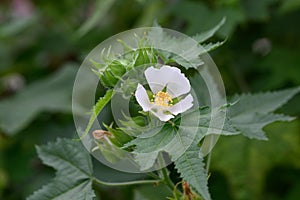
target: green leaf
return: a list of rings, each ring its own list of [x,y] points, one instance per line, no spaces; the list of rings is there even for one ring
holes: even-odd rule
[[[192,143],[195,139],[199,142],[205,135],[212,134],[235,135],[241,133],[233,128],[230,123],[226,118],[224,126],[217,126],[213,122],[211,125],[211,120],[213,117],[217,121],[223,117],[225,117],[225,113],[220,108],[219,112],[215,112],[212,117],[211,110],[208,108],[204,108],[202,109],[198,109],[182,115],[181,120],[177,118],[174,122],[175,124],[174,126],[167,124],[163,126],[159,126],[144,130],[142,132],[138,137],[123,146],[127,148],[134,145],[134,151],[133,151],[136,155],[136,160],[140,165],[142,170],[144,170],[152,167],[156,160],[159,152],[167,152],[172,157],[172,161],[178,159]],[[184,123],[181,123],[183,118]]]
[[[224,24],[226,20],[225,16],[216,26],[207,31],[203,32],[200,34],[198,34],[192,37],[195,40],[199,43],[202,43],[208,39],[215,35],[215,34]]]
[[[37,151],[39,156],[42,160],[44,164],[52,167],[57,170],[56,176],[51,183],[42,187],[41,189],[35,192],[26,199],[30,200],[49,200],[53,199],[58,200],[72,199],[81,200],[91,200],[96,196],[92,190],[92,177],[93,171],[91,159],[89,154],[80,143],[67,139],[57,139],[57,141],[43,146],[37,147]]]
[[[200,56],[208,51],[212,50],[223,44],[223,42],[219,42],[214,44],[209,44],[203,47],[194,40],[190,38],[185,38],[175,37],[167,33],[160,27],[156,27],[150,31],[148,35],[150,44],[154,45],[159,56],[166,64],[175,62],[187,69],[192,68],[196,68],[204,63],[200,58]],[[204,41],[204,39],[208,39],[210,35],[217,31],[213,29],[205,35],[201,36],[203,38],[197,38],[201,41]],[[214,28],[217,29],[222,25],[218,25]],[[177,50],[181,50],[180,52]]]
[[[236,104],[229,108],[228,115],[229,113],[230,118],[240,118],[241,116],[246,115],[257,113],[268,113],[274,111],[283,105],[295,95],[300,92],[300,87],[294,87],[296,88],[287,89],[279,91],[262,93],[252,94],[243,94],[239,96],[235,96],[232,100],[232,101],[239,100]]]
[[[106,94],[103,97],[99,98],[99,99],[93,108],[91,114],[91,116],[88,123],[86,128],[84,132],[80,138],[82,138],[88,134],[95,120],[105,106],[111,99],[113,94],[113,90],[107,90]]]
[[[142,170],[150,168],[154,164],[159,152],[163,152],[164,151],[168,153],[172,158],[174,160],[181,156],[184,152],[189,146],[192,142],[197,134],[197,127],[193,126],[194,127],[181,127],[179,130],[177,126],[166,125],[163,127],[155,127],[156,130],[152,129],[146,131],[141,135],[137,138],[126,144],[125,147],[127,147],[135,145],[135,148],[133,152],[137,155],[136,157],[137,163],[141,163]],[[148,162],[144,162],[148,158]],[[199,136],[202,137],[201,132]]]
[[[223,45],[226,41],[226,40],[223,41],[214,43],[202,44],[202,46],[205,50],[205,52],[208,52],[218,48],[219,47]]]
[[[72,106],[72,89],[75,76],[76,76],[77,68],[68,64],[67,66],[45,79],[36,82],[30,85],[15,95],[0,101],[0,128],[7,134],[11,135],[15,134],[20,131],[25,127],[40,113],[44,111],[56,112],[71,113],[72,109],[71,104]]]
[[[190,147],[186,150],[184,154],[174,161],[175,165],[176,168],[181,175],[182,178],[199,194],[206,200],[212,199],[211,198],[208,190],[207,181],[208,178],[204,163],[203,162],[203,158],[201,154],[199,156],[199,152],[200,148],[199,149],[198,144],[199,140],[194,140]]]
[[[158,150],[153,152],[147,153],[136,153],[135,158],[136,162],[139,164],[140,168],[140,170],[145,170],[149,169],[153,166],[154,166],[155,163],[159,154]]]
[[[300,91],[300,87],[295,87],[297,88],[288,89],[280,91],[255,94],[249,94],[237,96],[233,99],[240,101],[228,109],[228,116],[231,122],[233,127],[242,132],[242,134],[250,138],[254,138],[263,140],[267,139],[263,130],[262,129],[265,125],[269,124],[275,121],[291,121],[293,118],[282,115],[269,114],[284,104],[295,95]]]
[[[272,114],[274,113],[268,114],[262,114],[258,113],[258,114],[244,116],[243,118],[232,120],[233,126],[238,130],[242,132],[244,136],[246,136],[251,139],[256,138],[254,139],[267,140],[267,137],[265,136],[265,132],[261,129],[267,125],[273,122],[278,121],[291,121],[295,118],[287,116],[286,116],[282,114]]]
[[[158,131],[156,131],[153,133],[155,134],[150,136],[152,137],[145,137],[142,135],[149,135],[149,131],[152,134],[153,132],[153,128],[145,132],[137,138],[131,141],[124,146],[127,147],[135,145],[135,152],[143,153],[147,153],[155,151],[159,151],[163,149],[166,145],[170,143],[170,142],[175,136],[175,132],[172,126],[171,125],[167,125],[164,127],[158,127],[154,129]]]
[[[225,111],[221,108],[219,108],[219,110],[212,113],[210,108],[206,107],[200,109],[200,112],[196,110],[185,115],[184,116],[185,122],[189,122],[179,126],[182,127],[187,127],[201,130],[201,133],[205,133],[205,135],[214,134],[231,135],[235,135],[241,133],[233,127],[230,121],[226,116]],[[199,119],[199,113],[200,117],[199,123],[197,127],[194,125],[196,124],[195,119]],[[224,124],[219,124],[219,122],[221,123],[224,119]],[[212,119],[214,119],[214,122],[211,122]]]

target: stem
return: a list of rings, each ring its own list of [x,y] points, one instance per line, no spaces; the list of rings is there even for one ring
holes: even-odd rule
[[[161,182],[161,180],[142,180],[132,181],[120,182],[116,183],[115,181],[115,183],[102,181],[96,178],[91,179],[96,183],[99,184],[109,186],[125,186],[130,185],[147,184],[155,184]]]
[[[163,176],[163,180],[170,189],[173,190],[175,186],[169,177],[168,174],[167,167],[166,169],[165,167],[161,169],[162,174]]]
[[[180,191],[178,191],[177,187],[175,187],[174,183],[172,181],[169,176],[168,171],[166,167],[164,167],[160,169],[163,180],[162,181],[168,186],[171,191],[175,192],[176,198],[177,196],[181,197],[182,195]],[[164,165],[164,161],[161,155],[158,156],[159,162],[162,165]]]
[[[147,174],[153,178],[157,180],[161,181],[161,178],[159,176],[152,172],[148,172]]]

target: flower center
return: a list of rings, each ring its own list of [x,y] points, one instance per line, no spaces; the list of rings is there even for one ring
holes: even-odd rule
[[[173,100],[172,99],[171,95],[169,93],[161,91],[160,91],[155,95],[154,96],[154,102],[156,105],[166,107],[172,105]]]

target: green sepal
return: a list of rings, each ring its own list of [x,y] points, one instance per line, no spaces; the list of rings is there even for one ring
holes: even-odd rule
[[[105,124],[103,124],[106,129],[113,135],[113,137],[109,137],[110,141],[115,145],[119,147],[121,147],[125,144],[132,140],[132,137],[130,136],[120,129],[115,129]]]
[[[92,151],[100,150],[102,154],[108,162],[112,163],[116,163],[117,162],[124,157],[125,153],[124,150],[121,149],[117,146],[116,146],[110,142],[104,139],[99,139],[101,140],[95,140],[96,145],[97,145]]]

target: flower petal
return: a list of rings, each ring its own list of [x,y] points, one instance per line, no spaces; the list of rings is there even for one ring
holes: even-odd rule
[[[166,114],[165,115],[164,110],[160,109],[157,110],[151,109],[150,112],[160,119],[160,120],[165,122],[169,120],[174,117],[174,116],[170,114]]]
[[[148,68],[147,68],[144,73],[145,73],[145,76],[148,83],[152,92],[155,94],[163,89],[166,85],[167,81],[165,77],[166,75],[161,71],[161,67],[160,69],[157,69],[152,66]]]
[[[167,86],[167,92],[171,94],[173,98],[180,96],[189,92],[191,87],[189,81],[180,70],[176,67],[172,67],[167,65],[163,65],[160,69],[157,69],[152,66],[145,70],[145,76],[150,87],[153,93],[155,94],[160,91],[166,86]]]
[[[193,106],[193,98],[191,94],[188,95],[183,99],[174,105],[169,108],[168,111],[175,115],[180,114],[178,113],[182,113],[189,109]]]
[[[143,111],[149,111],[153,106],[153,105],[150,101],[147,93],[144,87],[140,84],[138,84],[137,89],[135,93],[135,95],[136,99],[139,104],[143,109]]]
[[[174,98],[180,96],[189,92],[191,88],[189,81],[180,70],[180,69],[166,65],[163,65],[161,68],[157,69],[152,66],[146,69],[144,73],[151,90],[155,94],[162,90],[166,87],[169,94]],[[193,98],[190,94],[182,100],[176,104],[170,107],[162,107],[155,104],[151,103],[149,99],[146,91],[144,87],[139,84],[135,95],[138,102],[142,107],[144,111],[149,111],[158,118],[162,121],[167,121],[175,117],[172,115],[176,115],[180,113],[184,112],[193,106]]]
[[[171,67],[177,69],[167,73],[169,78],[167,84],[167,92],[170,93],[173,98],[180,96],[189,92],[191,88],[190,82],[189,81],[179,69],[175,67]]]

